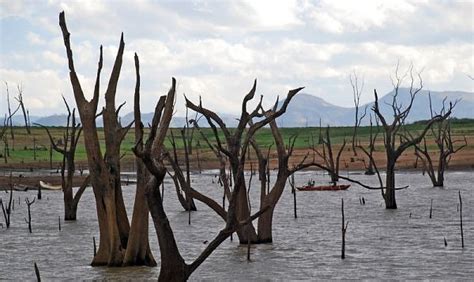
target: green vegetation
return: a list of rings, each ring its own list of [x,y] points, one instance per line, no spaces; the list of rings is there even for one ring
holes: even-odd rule
[[[9,131],[6,135],[10,150],[10,156],[8,159],[8,164],[35,163],[49,163],[50,157],[50,146],[48,137],[44,129],[37,127],[32,127],[32,132],[29,136],[23,127],[15,127],[14,130],[15,139],[13,143]],[[304,149],[308,148],[310,144],[317,144],[320,130],[319,127],[308,127],[306,128],[281,128],[281,133],[286,141],[292,136],[298,136],[295,144],[295,148],[300,149]],[[462,138],[462,136],[470,137],[474,137],[474,119],[452,119],[452,130],[454,139]],[[341,143],[344,138],[350,141],[352,134],[353,128],[349,126],[347,127],[331,127],[330,134],[332,138],[332,143],[336,146]],[[122,151],[125,159],[129,159],[133,158],[133,153],[131,149],[135,144],[133,132],[133,127],[122,144]],[[257,142],[263,146],[267,146],[273,143],[273,138],[269,128],[264,128],[256,134]],[[80,138],[76,153],[76,160],[80,162],[86,162],[86,155],[82,137]],[[200,149],[208,150],[207,146],[198,132],[195,131],[193,142],[195,147],[199,142]],[[65,129],[61,127],[51,127],[50,132],[55,140],[61,139]],[[358,139],[364,142],[368,139],[369,133],[369,127],[361,127],[358,131]],[[181,138],[180,128],[172,129],[178,149],[182,149],[183,145]],[[405,127],[413,134],[423,128],[423,123],[419,121]],[[214,140],[212,131],[208,128],[202,128],[203,134],[207,136],[210,140]],[[56,163],[61,161],[62,157],[59,153],[53,152],[52,157],[52,161]],[[0,143],[0,158],[2,165],[6,165],[3,160],[4,150],[4,142]],[[34,160],[34,151],[33,149],[34,139],[36,139],[36,160]],[[99,129],[99,137],[103,142],[103,132]],[[474,144],[469,144],[467,150],[474,148]],[[380,136],[377,147],[381,147],[381,136]],[[166,143],[168,148],[172,148],[168,139]]]

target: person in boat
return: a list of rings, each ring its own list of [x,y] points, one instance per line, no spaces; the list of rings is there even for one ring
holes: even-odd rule
[[[311,179],[310,179],[307,184],[307,186],[314,186],[315,185],[315,181]]]

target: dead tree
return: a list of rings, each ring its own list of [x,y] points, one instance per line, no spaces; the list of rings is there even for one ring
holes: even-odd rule
[[[185,158],[186,176],[186,184],[184,188],[179,178],[176,171],[182,169],[172,169],[175,171],[173,175],[169,169],[168,172],[174,183],[178,199],[180,203],[185,211],[195,211],[197,210],[193,199],[187,193],[188,190],[185,188],[190,186],[190,174],[189,155],[189,151],[187,148],[187,143],[186,134],[182,131],[186,130],[184,128],[181,132],[184,149]],[[172,130],[170,130],[169,142],[171,143],[173,153],[172,156],[172,160],[168,160],[171,162],[175,162],[175,165],[179,167],[180,164],[177,151],[177,147],[175,137]],[[167,155],[170,157],[172,155]]]
[[[173,86],[167,96],[161,97],[156,107],[151,129],[147,141],[141,150],[139,145],[134,148],[134,152],[144,163],[151,175],[151,179],[147,183],[146,193],[148,206],[154,222],[160,248],[161,262],[159,281],[186,281],[189,277],[221,243],[227,239],[231,234],[247,225],[266,210],[262,210],[240,222],[237,217],[237,202],[241,185],[235,188],[232,192],[228,212],[221,210],[226,221],[226,225],[207,246],[202,252],[191,264],[187,264],[179,251],[170,223],[163,207],[160,191],[160,186],[166,174],[166,169],[164,163],[164,158],[168,158],[164,149],[163,143],[169,126],[173,110],[175,90],[175,81],[173,78]],[[194,191],[197,194],[192,197],[198,199],[200,192]],[[180,180],[185,179],[184,174],[180,173]]]
[[[30,125],[28,121],[29,118],[28,117],[27,111],[25,108],[23,100],[23,90],[21,85],[19,83],[17,86],[18,94],[17,98],[16,96],[15,98],[19,104],[21,108],[24,117],[25,127],[25,128],[28,134],[31,134]]]
[[[363,119],[366,115],[367,111],[367,107],[364,108],[364,112],[359,116],[360,99],[364,87],[364,83],[363,79],[360,85],[359,83],[359,79],[357,75],[354,70],[354,73],[349,76],[351,77],[349,77],[352,88],[353,95],[353,99],[355,110],[354,125],[352,139],[352,149],[355,157],[356,155],[357,157],[356,145],[356,141],[357,131],[360,126]]]
[[[3,141],[4,145],[4,154],[3,152],[4,162],[6,163],[8,162],[8,158],[10,155],[8,140],[7,135],[8,128],[10,128],[10,132],[12,140],[12,149],[14,149],[14,137],[12,121],[13,116],[14,116],[21,106],[19,104],[13,112],[11,110],[9,95],[8,84],[5,82],[7,89],[7,98],[8,110],[8,114],[6,114],[4,118],[3,123],[0,128],[0,139]]]
[[[186,181],[189,186],[191,185],[190,174],[190,156],[192,153],[192,149],[193,147],[192,142],[193,138],[194,126],[190,131],[189,125],[189,121],[188,117],[187,112],[188,109],[186,107],[186,125],[181,130],[181,136],[184,148],[185,158],[186,177]],[[191,211],[196,211],[196,207],[192,198],[187,195],[186,194],[186,198],[188,209],[186,209],[190,212]],[[191,213],[188,214],[191,215]]]
[[[8,205],[4,206],[2,199],[1,197],[0,200],[0,204],[2,208],[2,210],[4,217],[7,230],[10,226],[11,220],[10,222],[12,208],[13,190],[13,185],[10,179],[10,185],[9,183],[10,188],[9,199]],[[10,178],[11,180],[11,175]]]
[[[467,140],[464,136],[464,140],[453,140],[452,136],[450,119],[446,119],[435,123],[431,129],[431,135],[433,138],[438,150],[438,161],[436,169],[427,144],[427,137],[423,137],[423,144],[415,144],[415,153],[418,158],[422,160],[423,165],[423,169],[427,172],[434,187],[442,187],[444,184],[444,173],[448,166],[451,156],[455,154],[467,146]],[[433,111],[431,99],[431,95],[429,94],[431,118],[432,118],[436,115]],[[440,115],[445,114],[445,98],[443,101],[443,106],[440,112]],[[458,146],[456,146],[457,143],[462,143]]]
[[[198,124],[198,120],[191,120],[191,122],[196,129],[197,129],[201,136],[202,140],[204,140],[210,150],[212,151],[219,162],[219,171],[218,182],[221,187],[223,187],[223,202],[222,206],[225,210],[225,202],[226,198],[229,202],[231,195],[231,188],[232,184],[231,173],[227,173],[227,166],[228,160],[225,154],[222,153],[218,148],[218,146],[215,146],[209,139],[201,130]],[[217,130],[214,126],[213,131]]]
[[[368,144],[367,148],[366,148],[360,144],[356,146],[358,147],[357,148],[363,151],[367,157],[368,159],[368,163],[367,165],[364,159],[364,163],[366,168],[365,175],[373,175],[376,173],[375,170],[375,166],[376,166],[374,161],[373,154],[375,151],[375,143],[377,139],[377,137],[379,133],[379,123],[377,118],[376,117],[376,122],[375,133],[372,119],[372,115],[370,115],[369,118],[369,133]]]
[[[77,210],[78,204],[82,195],[90,181],[90,176],[87,177],[74,196],[73,187],[73,180],[75,172],[75,154],[77,146],[82,130],[82,128],[80,124],[76,122],[75,108],[71,111],[66,99],[63,97],[64,102],[68,113],[65,131],[63,137],[62,146],[55,141],[50,133],[49,129],[43,125],[39,124],[35,124],[45,129],[49,137],[52,148],[63,156],[60,170],[64,204],[64,220],[76,220],[77,216]]]
[[[326,166],[330,169],[329,173],[331,180],[331,184],[332,182],[334,186],[339,180],[338,174],[339,176],[340,160],[341,156],[346,144],[346,139],[344,138],[341,146],[337,152],[336,157],[334,157],[333,147],[331,141],[330,132],[330,128],[328,125],[325,131],[325,136],[321,138],[322,145],[322,152],[313,144],[311,149],[323,160]]]
[[[10,128],[10,133],[12,141],[12,150],[14,150],[14,144],[15,137],[14,133],[13,126],[12,118],[15,113],[12,113],[11,107],[9,90],[8,83],[5,81],[7,97],[8,116],[9,117],[10,117],[7,122],[6,120],[5,126]],[[17,108],[14,112],[15,112],[19,109]],[[18,107],[20,106],[19,104]]]
[[[386,176],[384,188],[381,190],[385,203],[387,209],[397,209],[395,193],[396,189],[395,178],[395,169],[397,160],[405,150],[421,142],[433,124],[444,120],[448,118],[454,106],[451,102],[445,113],[433,116],[425,125],[423,129],[416,137],[407,136],[403,131],[406,119],[411,111],[413,103],[417,95],[423,89],[423,83],[420,74],[417,75],[419,80],[419,85],[415,86],[415,80],[412,65],[405,75],[399,77],[398,64],[395,73],[395,79],[391,81],[394,87],[394,92],[390,106],[393,114],[393,121],[389,122],[382,113],[379,104],[377,92],[378,91],[374,90],[375,101],[372,109],[379,120],[381,124],[385,150],[386,154]],[[410,97],[408,105],[404,106],[397,101],[401,84],[408,74],[411,80],[409,91]]]
[[[122,34],[117,54],[105,94],[105,106],[102,111],[104,127],[105,147],[105,154],[102,153],[95,121],[97,115],[100,87],[100,76],[103,62],[101,46],[96,79],[93,96],[90,101],[86,100],[74,66],[73,55],[70,43],[70,34],[67,28],[64,13],[62,11],[59,16],[59,22],[62,32],[67,55],[70,78],[76,102],[83,128],[83,135],[93,190],[96,201],[96,205],[100,235],[99,247],[91,265],[96,266],[104,265],[113,266],[127,265],[134,260],[129,257],[124,260],[127,253],[137,253],[127,248],[138,248],[143,245],[147,250],[146,254],[148,258],[144,260],[136,259],[136,264],[144,263],[150,265],[154,265],[148,245],[148,241],[143,241],[140,236],[131,236],[133,232],[148,234],[147,224],[133,224],[131,231],[122,194],[120,175],[120,145],[132,123],[123,128],[118,119],[118,113],[123,104],[117,108],[115,102],[115,95],[120,74],[124,49],[124,43]],[[135,205],[142,206],[146,205],[144,196],[137,197]],[[137,79],[137,89],[140,83]],[[132,239],[139,241],[133,243]]]
[[[233,130],[230,130],[219,116],[215,112],[203,107],[202,102],[197,105],[186,98],[186,106],[192,110],[199,113],[204,116],[213,131],[216,147],[222,154],[226,156],[230,164],[234,183],[233,192],[238,191],[238,199],[236,199],[237,211],[237,219],[240,221],[248,219],[250,215],[248,207],[248,201],[246,193],[246,182],[244,172],[248,149],[251,145],[251,141],[255,133],[264,126],[269,124],[284,113],[291,100],[302,88],[290,90],[281,107],[277,110],[271,111],[266,114],[262,106],[262,96],[256,107],[249,113],[247,106],[248,102],[254,99],[256,88],[256,79],[253,86],[248,94],[244,98],[241,107],[241,113],[237,127]],[[253,225],[249,223],[237,232],[241,244],[245,244],[249,241],[252,243],[258,243],[263,241],[258,237]],[[274,202],[270,200],[270,210],[274,209]],[[257,118],[262,118],[257,122],[251,123],[252,119]],[[224,141],[219,135],[219,131],[224,135]],[[277,201],[279,197],[271,197]],[[286,183],[286,177],[283,182]],[[272,215],[274,213],[268,212]]]
[[[31,222],[32,224],[31,214],[31,210],[30,206],[35,203],[36,198],[33,199],[33,201],[30,201],[27,196],[26,200],[25,198],[25,202],[27,205],[28,215],[28,219],[25,218],[25,221],[28,225],[29,233],[32,233],[32,229]]]
[[[306,157],[300,162],[294,166],[290,167],[289,161],[294,149],[294,144],[296,140],[297,136],[290,136],[288,146],[284,142],[280,131],[275,120],[271,120],[270,126],[276,149],[278,161],[278,165],[275,180],[272,187],[268,187],[265,190],[264,186],[269,185],[267,182],[267,178],[263,177],[265,174],[269,175],[269,170],[262,168],[262,165],[266,163],[261,160],[263,155],[259,150],[258,146],[253,146],[259,161],[259,166],[261,186],[260,205],[261,210],[264,207],[269,206],[269,210],[261,215],[258,220],[258,243],[269,243],[273,242],[272,230],[274,210],[285,188],[287,180],[296,172],[309,166],[305,163]],[[266,112],[264,116],[272,116],[276,110],[276,103],[274,109]]]

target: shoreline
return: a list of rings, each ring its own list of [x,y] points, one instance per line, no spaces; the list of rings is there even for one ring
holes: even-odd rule
[[[52,173],[50,169],[43,169],[39,168],[35,170],[31,171],[27,169],[20,170],[16,169],[10,169],[0,168],[0,191],[9,190],[10,183],[16,186],[26,187],[30,190],[34,189],[38,189],[39,183],[40,180],[55,185],[61,185],[61,177],[60,173]],[[445,172],[474,172],[474,168],[471,166],[455,166],[450,168]],[[366,170],[358,169],[340,169],[340,175],[363,175]],[[399,172],[407,174],[422,174],[423,170],[419,168],[406,168],[403,167],[395,170]],[[73,179],[73,187],[79,187],[87,176],[86,172],[81,176],[78,172]],[[218,173],[218,168],[210,168],[202,169],[200,173],[199,170],[194,168],[190,171],[194,174],[209,173],[214,170],[216,175]],[[308,168],[299,172],[316,172],[324,174],[328,174],[324,170],[312,168]],[[122,171],[123,174],[128,174],[132,176],[134,171]],[[124,178],[123,183],[134,183],[132,179],[130,180]],[[381,170],[380,172],[382,176],[385,172]],[[12,172],[11,180],[9,174]],[[249,172],[250,168],[245,171]],[[20,172],[27,172],[24,174]]]

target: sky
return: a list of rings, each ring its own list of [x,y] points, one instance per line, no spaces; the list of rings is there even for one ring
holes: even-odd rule
[[[282,97],[291,89],[304,86],[304,92],[320,97],[333,104],[350,107],[353,103],[350,75],[355,73],[364,84],[361,103],[372,101],[374,87],[381,93],[388,93],[392,88],[391,78],[398,62],[403,73],[412,63],[416,72],[421,72],[425,89],[473,91],[474,62],[473,19],[474,1],[375,0],[347,1],[315,1],[227,0],[215,1],[193,0],[184,1],[118,0],[99,1],[95,0],[64,1],[58,0],[0,0],[0,114],[4,115],[6,108],[6,88],[4,82],[8,83],[11,97],[17,95],[17,84],[22,86],[25,105],[32,115],[42,116],[65,112],[61,94],[74,106],[71,84],[69,80],[66,55],[58,20],[59,12],[65,11],[77,71],[86,97],[92,97],[100,46],[104,47],[104,64],[101,80],[101,93],[104,93],[117,50],[121,32],[124,32],[125,47],[124,60],[117,93],[117,103],[127,102],[121,114],[132,112],[135,80],[133,55],[136,51],[140,59],[141,73],[142,112],[152,112],[159,96],[166,94],[171,84],[171,77],[176,77],[178,85],[177,92],[176,115],[184,115],[184,95],[196,102],[202,97],[203,105],[218,112],[234,114],[240,110],[241,100],[257,78],[257,93],[264,96],[265,105],[272,105],[278,95]]]

